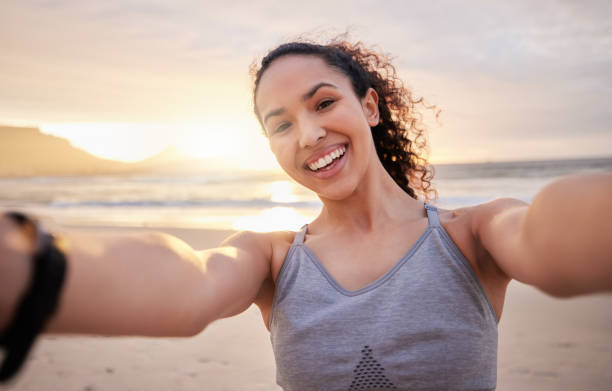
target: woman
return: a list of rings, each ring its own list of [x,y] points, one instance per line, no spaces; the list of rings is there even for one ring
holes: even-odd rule
[[[384,56],[344,41],[328,44],[286,43],[266,55],[255,75],[254,108],[279,164],[288,175],[317,194],[324,205],[319,216],[299,232],[237,233],[215,249],[197,252],[178,239],[162,233],[97,235],[73,231],[57,232],[69,266],[58,310],[50,319],[46,332],[117,335],[188,336],[197,334],[214,320],[241,313],[253,303],[257,304],[270,331],[278,369],[277,381],[286,390],[427,389],[495,389],[496,381],[497,323],[501,317],[507,283],[513,278],[557,296],[568,296],[612,289],[612,245],[609,222],[612,218],[612,174],[597,174],[567,177],[546,186],[529,205],[515,199],[501,199],[472,207],[440,211],[416,198],[421,193],[428,201],[431,173],[421,152],[424,146],[414,101]],[[23,228],[32,227],[17,216],[4,216],[0,222],[1,247],[0,280],[0,330],[11,329],[11,318],[28,283],[28,239]]]

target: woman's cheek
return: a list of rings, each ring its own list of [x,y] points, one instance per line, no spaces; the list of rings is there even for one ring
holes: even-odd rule
[[[291,149],[287,146],[283,147],[280,143],[275,143],[273,146],[271,143],[271,148],[274,155],[277,161],[283,170],[288,174],[293,177],[292,172],[295,165],[294,158],[295,160],[295,152],[291,151]]]

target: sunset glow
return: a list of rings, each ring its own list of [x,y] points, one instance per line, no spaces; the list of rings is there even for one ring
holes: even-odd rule
[[[276,181],[271,183],[267,185],[267,190],[271,195],[271,201],[275,202],[284,203],[289,203],[298,201],[298,196],[293,193],[293,186],[291,182],[287,181]]]
[[[223,122],[217,121],[181,123],[52,123],[41,126],[42,132],[68,139],[73,145],[101,158],[130,162],[140,161],[158,153],[172,144],[187,157],[199,159],[212,158],[223,158],[233,167],[248,169],[277,169],[278,165],[269,149],[266,139],[260,133],[256,121],[249,119],[247,114],[245,119]]]
[[[42,132],[68,139],[73,145],[101,158],[130,162],[142,160],[164,149],[168,144],[169,127],[158,124],[110,123],[53,123],[40,126]]]
[[[348,13],[344,5],[328,3],[323,14],[318,4],[303,3],[298,13],[280,9],[270,14],[266,7],[226,7],[221,3],[186,6],[169,2],[126,5],[120,1],[71,3],[59,2],[10,2],[3,4],[0,20],[3,30],[2,92],[0,96],[0,124],[25,123],[44,132],[67,138],[73,145],[100,157],[132,162],[148,158],[172,144],[192,158],[226,158],[227,165],[248,169],[279,169],[253,115],[249,66],[278,44],[300,36],[323,41],[349,29],[349,39],[389,52],[400,77],[414,94],[442,111],[439,123],[427,128],[432,163],[523,160],[609,155],[612,138],[609,102],[611,79],[609,47],[609,11],[605,2],[583,6],[560,3],[552,11],[546,3],[521,2],[498,6],[465,6],[449,2],[443,15],[426,4],[410,5],[399,2],[392,12],[380,6],[375,13],[364,3],[356,2]]]
[[[249,230],[257,232],[267,232],[285,230],[298,230],[304,224],[313,219],[312,216],[306,216],[298,212],[294,208],[280,207],[276,207],[264,210],[260,214],[241,217],[235,220],[233,224],[233,228],[239,230]]]

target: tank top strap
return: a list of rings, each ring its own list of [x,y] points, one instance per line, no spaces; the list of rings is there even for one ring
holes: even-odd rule
[[[304,241],[308,226],[308,224],[304,224],[301,228],[296,234],[293,243],[293,245],[300,245],[304,243]]]
[[[438,212],[436,207],[432,205],[425,203],[426,212],[428,217],[429,225],[434,227],[439,226],[440,226],[440,221],[438,216]]]

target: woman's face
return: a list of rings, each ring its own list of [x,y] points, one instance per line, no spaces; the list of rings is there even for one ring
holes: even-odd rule
[[[269,139],[270,147],[284,171],[299,183],[316,192],[320,197],[336,200],[344,199],[355,191],[372,165],[373,160],[377,158],[369,127],[378,124],[377,96],[373,89],[369,90],[364,98],[357,97],[348,78],[318,57],[305,55],[288,55],[275,60],[264,73],[260,80],[256,97],[256,108]]]

